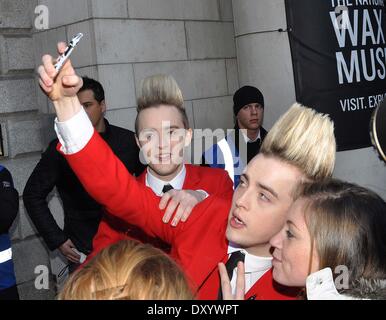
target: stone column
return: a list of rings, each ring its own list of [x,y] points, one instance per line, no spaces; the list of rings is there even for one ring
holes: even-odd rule
[[[262,91],[266,100],[265,119],[264,123],[268,130],[278,118],[296,99],[292,63],[288,35],[285,31],[287,26],[284,1],[280,0],[259,1],[255,0],[233,0],[233,8],[238,66],[239,66],[239,81],[241,86],[249,84],[259,87]],[[334,177],[356,183],[374,190],[386,198],[386,167],[377,157],[372,147],[358,150],[342,152],[338,152]],[[279,29],[284,31],[280,33]]]

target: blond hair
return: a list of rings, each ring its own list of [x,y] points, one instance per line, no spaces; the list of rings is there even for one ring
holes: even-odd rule
[[[186,130],[189,128],[189,123],[184,104],[184,99],[181,90],[173,77],[169,75],[159,74],[145,78],[141,83],[141,92],[137,100],[137,109],[138,115],[135,124],[136,133],[138,134],[138,127],[139,115],[144,110],[153,107],[157,107],[161,105],[173,106],[178,110],[182,118]]]
[[[275,157],[283,161],[293,165],[302,170],[308,179],[315,180],[325,179],[332,176],[335,164],[336,144],[334,133],[334,125],[327,115],[324,115],[302,105],[295,103],[275,124],[269,132],[264,141],[260,151],[263,155]]]
[[[176,263],[163,252],[149,245],[130,240],[126,240],[117,243],[103,250],[96,256],[82,269],[74,273],[65,285],[58,297],[59,300],[181,300],[192,299],[193,297],[187,281],[183,273]]]

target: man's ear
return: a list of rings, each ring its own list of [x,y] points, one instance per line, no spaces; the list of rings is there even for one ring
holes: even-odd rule
[[[191,143],[193,136],[193,130],[190,128],[186,130],[185,140],[184,145],[185,147],[189,147]]]
[[[140,143],[138,137],[136,133],[135,136],[136,143],[139,149],[141,149]]]
[[[106,105],[105,100],[102,100],[100,104],[101,106],[101,110],[104,115],[106,112]]]

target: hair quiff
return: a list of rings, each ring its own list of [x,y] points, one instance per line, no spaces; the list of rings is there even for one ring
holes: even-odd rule
[[[169,75],[158,74],[146,78],[142,81],[141,86],[141,92],[137,100],[138,110],[141,110],[151,106],[164,104],[165,105],[172,105],[178,108],[183,108],[183,103],[184,101],[182,93],[177,83],[173,77]]]
[[[314,110],[296,103],[295,103],[274,125],[264,140],[262,147],[260,151],[263,155],[275,157],[283,161],[291,164],[301,169],[308,179],[315,180],[321,180],[332,176],[335,163],[336,147],[336,143],[334,135],[334,127],[333,123],[328,116],[317,112]]]
[[[186,130],[190,127],[184,104],[184,99],[181,90],[173,77],[169,75],[159,74],[157,75],[153,75],[146,78],[141,82],[141,91],[137,100],[137,110],[138,114],[135,123],[135,129],[138,136],[138,132],[139,126],[139,114],[144,110],[153,107],[157,107],[161,105],[166,105],[175,107],[181,115],[183,123]]]

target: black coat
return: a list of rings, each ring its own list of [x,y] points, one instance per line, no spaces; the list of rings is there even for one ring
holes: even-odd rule
[[[97,231],[103,211],[101,206],[88,195],[62,155],[56,149],[58,141],[57,139],[50,143],[48,149],[44,152],[40,161],[35,168],[26,185],[23,195],[24,204],[30,217],[41,235],[50,249],[55,250],[70,238],[78,250],[87,254],[92,251],[92,240]],[[111,125],[106,121],[106,131],[101,135],[131,174],[139,175],[146,168],[140,163],[138,145],[136,145],[134,132]],[[47,197],[56,185],[64,210],[64,230],[60,229],[49,209],[47,201]]]
[[[19,198],[18,193],[14,187],[12,177],[9,171],[5,167],[0,166],[0,234],[7,234],[11,226],[17,215],[19,207]]]

